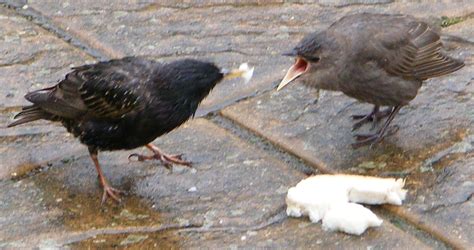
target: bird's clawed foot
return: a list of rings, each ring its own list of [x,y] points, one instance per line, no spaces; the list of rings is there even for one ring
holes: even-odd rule
[[[154,155],[147,156],[134,153],[129,156],[129,160],[132,160],[135,156],[137,161],[143,161],[155,159],[160,161],[167,169],[171,169],[172,165],[175,164],[182,165],[190,167],[192,166],[192,163],[184,160],[182,158],[182,154],[173,155],[169,155],[164,153],[157,147],[151,144],[149,144],[145,146],[152,151]]]
[[[376,144],[380,142],[386,137],[390,136],[394,134],[398,131],[398,126],[394,126],[390,128],[389,127],[388,131],[379,130],[377,133],[373,134],[358,134],[354,135],[355,138],[357,142],[353,143],[352,146],[354,148],[358,148],[363,146],[370,145],[370,149],[371,148]]]
[[[103,205],[106,201],[108,197],[119,203],[121,203],[120,194],[124,194],[125,192],[114,188],[107,184],[108,183],[103,183],[103,194],[101,204]]]
[[[373,130],[380,121],[382,119],[388,116],[389,116],[393,109],[391,107],[386,109],[386,110],[381,111],[379,110],[379,106],[374,106],[373,110],[369,114],[365,115],[354,115],[351,117],[355,120],[359,120],[359,121],[353,124],[352,132],[358,129],[363,125],[369,122],[373,122],[371,130]]]
[[[93,149],[94,148],[89,148],[90,156],[96,168],[98,175],[98,179],[103,189],[103,193],[101,203],[102,206],[106,201],[108,197],[112,198],[115,202],[121,203],[120,194],[126,193],[122,191],[114,188],[109,185],[107,180],[103,173],[98,160],[97,154],[97,150]]]

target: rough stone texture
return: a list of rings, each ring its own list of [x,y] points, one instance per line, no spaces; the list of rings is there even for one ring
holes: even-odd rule
[[[185,153],[185,157],[195,162],[195,170],[176,166],[171,174],[156,162],[128,163],[128,152],[103,153],[99,156],[105,173],[113,185],[129,192],[121,206],[110,204],[100,207],[101,189],[86,149],[57,125],[39,122],[11,129],[4,128],[21,105],[26,91],[53,84],[62,78],[71,66],[93,61],[89,56],[12,11],[0,6],[0,80],[2,84],[0,110],[0,248],[67,248],[155,248],[242,247],[358,249],[428,248],[413,235],[436,247],[442,247],[441,240],[453,246],[469,248],[474,244],[470,235],[473,218],[472,197],[473,189],[472,130],[474,121],[472,71],[473,60],[472,25],[474,5],[461,2],[407,3],[403,1],[365,0],[316,1],[294,0],[126,1],[91,1],[17,0],[13,4],[46,16],[55,25],[93,49],[111,57],[138,55],[165,61],[188,57],[212,60],[224,67],[234,67],[245,61],[256,66],[255,76],[247,86],[235,81],[221,83],[199,109],[198,116],[275,87],[293,60],[279,55],[290,48],[305,34],[324,28],[346,14],[356,12],[402,13],[415,15],[439,26],[442,16],[465,18],[463,22],[443,29],[450,54],[466,60],[466,68],[447,77],[430,80],[417,97],[394,121],[401,129],[373,151],[363,149],[351,150],[350,114],[369,111],[370,107],[335,93],[327,93],[314,105],[314,94],[300,86],[294,85],[279,93],[272,91],[225,109],[222,114],[279,145],[285,150],[328,172],[334,171],[407,177],[408,201],[399,214],[397,207],[384,207],[398,217],[410,217],[436,239],[434,243],[408,229],[395,227],[384,212],[380,214],[385,221],[382,227],[370,230],[360,237],[322,231],[320,225],[309,224],[308,219],[290,219],[284,215],[284,196],[287,189],[305,175],[250,144],[255,138],[243,141],[204,119],[195,120],[156,141],[169,153]]]
[[[91,0],[78,3],[69,1],[58,4],[54,1],[30,1],[29,6],[43,13],[64,29],[111,57],[120,57],[126,55],[141,55],[166,61],[184,57],[190,57],[211,60],[223,67],[234,67],[245,61],[257,66],[253,80],[246,86],[239,85],[238,81],[228,82],[220,84],[203,103],[198,111],[199,115],[218,109],[243,97],[249,96],[260,90],[270,89],[280,77],[281,71],[285,69],[287,59],[279,55],[306,33],[325,27],[347,13],[365,11],[386,13],[390,12],[412,14],[425,18],[438,19],[442,16],[463,16],[473,12],[473,5],[465,6],[461,3],[424,3],[407,5],[401,2],[378,5],[350,5],[363,2],[379,3],[388,1],[338,1],[328,5],[351,6],[344,8],[336,8],[324,5],[329,1],[321,1],[323,5],[315,4],[283,3],[276,1],[167,1],[154,4],[149,1],[122,1],[112,4]],[[124,44],[124,36],[128,40]]]
[[[0,8],[0,68],[0,81],[2,85],[0,89],[0,157],[0,179],[24,173],[36,168],[38,164],[52,158],[58,148],[65,153],[73,150],[69,143],[72,139],[64,134],[64,129],[58,131],[56,127],[51,127],[48,123],[40,122],[31,126],[6,129],[5,126],[12,121],[14,113],[18,111],[20,106],[28,103],[23,97],[26,92],[55,84],[68,71],[71,66],[92,62],[92,58],[49,33],[16,14],[11,10]],[[56,133],[56,141],[51,140],[44,134]],[[58,139],[66,143],[58,147]],[[61,137],[58,133],[62,133]]]
[[[472,31],[473,30],[474,22],[474,18],[471,18],[455,25],[450,26],[445,29],[444,30],[445,33],[454,36],[464,39],[472,45],[474,42],[474,35]]]
[[[38,126],[28,126],[30,127],[7,130],[12,135],[0,135],[0,157],[2,160],[0,163],[0,179],[8,179],[12,177],[18,177],[38,168],[42,164],[46,164],[48,160],[57,159],[61,159],[82,150],[86,150],[86,147],[82,146],[70,135],[62,127]],[[0,129],[0,132],[6,132],[5,129]]]
[[[474,127],[472,72],[473,46],[463,41],[453,42],[451,38],[447,45],[452,55],[464,59],[467,65],[463,69],[444,77],[430,79],[420,91],[418,96],[397,116],[392,124],[400,127],[398,132],[373,149],[367,147],[355,150],[350,145],[354,140],[350,131],[352,122],[349,115],[370,112],[370,105],[359,103],[345,96],[341,93],[324,92],[316,104],[314,91],[295,84],[280,92],[270,92],[257,98],[247,100],[223,110],[222,114],[227,117],[265,137],[322,170],[328,172],[348,172],[374,175],[407,177],[407,185],[410,190],[408,202],[409,211],[446,235],[464,247],[474,245],[468,229],[473,225],[465,222],[473,219],[473,213],[471,197],[474,190],[469,181],[473,177],[467,169],[472,169],[472,162],[459,162],[452,166],[442,164],[436,169],[426,165],[426,161],[439,152],[445,152],[435,162],[442,161],[448,154],[445,149],[460,141],[462,145],[473,143],[469,139]],[[456,29],[455,25],[450,29],[463,33],[472,28],[465,26]],[[435,197],[431,195],[423,201],[425,195],[437,189]],[[452,178],[438,180],[445,174],[452,175]],[[444,197],[438,195],[444,192],[454,194]],[[460,153],[465,157],[469,157],[469,151]],[[370,131],[367,125],[364,131]],[[445,191],[449,185],[450,192]],[[444,205],[436,204],[435,200]],[[459,212],[461,207],[466,210]]]
[[[472,198],[474,194],[474,153],[469,155],[461,154],[460,159],[450,164],[435,167],[433,179],[427,188],[420,188],[415,191],[409,203],[409,209],[419,215],[421,219],[426,221],[426,222],[439,225],[451,238],[459,240],[465,246],[474,246],[474,241],[472,234],[472,228],[474,228],[474,202]],[[474,147],[474,141],[470,144]]]
[[[429,247],[414,239],[402,234],[401,230],[388,223],[384,222],[383,228],[369,230],[361,237],[356,237],[341,233],[327,232],[322,230],[320,224],[313,224],[305,220],[289,218],[284,220],[282,223],[259,230],[246,230],[232,234],[219,232],[198,234],[192,233],[180,233],[183,238],[181,246],[185,248],[200,248],[204,247],[213,249],[226,247],[233,248],[260,248],[283,249],[365,249],[369,248],[380,249],[407,249],[405,248],[429,249]]]
[[[24,18],[17,15],[12,11],[4,8],[0,8],[0,56],[0,81],[3,85],[0,89],[0,109],[22,105],[28,103],[23,97],[26,91],[53,85],[65,75],[71,66],[78,65],[94,61],[90,57],[35,25],[29,22]]]
[[[70,244],[81,246],[114,247],[127,237],[106,238],[108,234],[129,228],[129,233],[133,233],[133,226],[138,226],[135,234],[146,233],[156,225],[165,224],[175,224],[194,228],[167,234],[159,233],[147,240],[139,236],[138,241],[149,247],[156,243],[153,238],[170,237],[169,244],[179,246],[217,246],[222,239],[225,244],[236,244],[248,246],[259,246],[260,242],[267,242],[269,246],[285,246],[283,239],[290,243],[289,236],[297,238],[290,246],[302,246],[308,242],[308,231],[317,244],[330,245],[337,240],[342,247],[354,245],[364,248],[369,246],[405,248],[412,245],[424,246],[418,240],[396,228],[387,221],[380,228],[371,230],[362,238],[345,236],[321,231],[320,225],[309,225],[307,219],[291,220],[288,226],[296,231],[290,235],[286,232],[286,224],[271,227],[262,231],[248,242],[241,242],[242,230],[266,223],[284,211],[284,199],[287,189],[303,178],[303,174],[277,161],[206,120],[196,120],[156,141],[168,152],[185,152],[186,158],[195,162],[194,169],[176,168],[170,173],[155,162],[137,163],[128,163],[127,156],[130,152],[101,153],[100,158],[105,174],[114,186],[130,192],[123,206],[107,206],[100,208],[101,189],[98,185],[95,171],[85,150],[67,160],[51,161],[48,169],[16,181],[8,180],[0,181],[3,191],[0,198],[1,229],[0,246],[7,247],[55,246],[60,247]],[[95,230],[105,230],[94,238],[89,234]],[[143,197],[143,202],[138,201],[133,196]],[[305,229],[301,228],[300,223],[306,224]],[[216,227],[219,232],[211,233]],[[29,218],[21,218],[28,213]],[[132,237],[126,243],[138,237]]]

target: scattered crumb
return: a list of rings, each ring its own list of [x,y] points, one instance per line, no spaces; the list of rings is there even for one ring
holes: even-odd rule
[[[350,234],[361,235],[369,227],[377,227],[381,225],[383,221],[380,219],[370,210],[361,205],[354,203],[344,203],[333,206],[326,214],[323,220],[322,226],[324,230],[334,231],[338,230]]]

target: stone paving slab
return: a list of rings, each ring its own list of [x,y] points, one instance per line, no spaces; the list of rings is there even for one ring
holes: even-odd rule
[[[187,158],[196,162],[195,170],[177,167],[170,173],[156,163],[129,163],[126,157],[130,152],[105,153],[100,156],[106,174],[115,186],[130,191],[123,206],[99,206],[101,191],[86,149],[59,127],[42,121],[10,130],[4,128],[23,101],[25,91],[52,85],[63,77],[70,66],[91,62],[92,58],[11,11],[0,6],[0,79],[8,88],[0,88],[0,96],[5,96],[0,104],[0,180],[0,242],[0,248],[51,247],[93,248],[118,247],[146,248],[157,247],[178,248],[216,247],[333,248],[427,248],[409,233],[397,228],[386,219],[382,227],[370,230],[361,237],[325,232],[305,219],[285,219],[283,198],[287,188],[305,176],[205,120],[197,120],[156,141],[170,153],[185,152]],[[255,77],[247,86],[236,81],[221,83],[203,104],[197,114],[203,114],[218,109],[246,96],[269,90],[279,81],[292,60],[278,56],[307,33],[325,27],[349,12],[408,13],[437,24],[442,16],[468,18],[473,13],[474,5],[461,2],[409,4],[397,1],[318,1],[318,5],[303,1],[255,0],[237,1],[133,1],[61,1],[20,0],[14,4],[25,4],[50,18],[52,22],[88,45],[108,56],[140,55],[165,61],[186,57],[212,60],[225,67],[234,67],[245,60],[257,66]],[[297,85],[284,92],[266,94],[225,110],[223,114],[269,139],[315,166],[326,166],[323,170],[385,175],[408,176],[408,185],[411,190],[406,208],[387,207],[396,214],[408,213],[419,221],[440,227],[433,235],[448,238],[452,245],[467,248],[473,245],[470,236],[473,218],[472,199],[472,154],[468,146],[474,115],[462,116],[472,108],[473,83],[468,70],[429,83],[420,96],[395,122],[403,126],[398,134],[385,142],[389,144],[373,152],[361,151],[355,153],[345,148],[351,140],[347,116],[351,113],[370,110],[366,105],[356,104],[339,94],[326,94],[316,106],[310,93]],[[450,52],[467,60],[472,68],[472,18],[444,29],[449,35],[460,36],[461,41],[448,36]],[[312,116],[332,121],[332,127]],[[332,155],[332,159],[326,160],[324,154]],[[331,116],[331,111],[341,115]]]
[[[466,247],[474,245],[471,235],[474,212],[471,199],[474,189],[472,185],[472,134],[474,127],[472,72],[473,46],[462,42],[458,43],[448,42],[451,54],[464,59],[467,65],[461,70],[448,76],[429,80],[420,91],[418,96],[396,117],[392,125],[399,125],[398,132],[373,149],[366,148],[352,149],[350,143],[354,142],[351,131],[352,122],[349,115],[370,112],[370,105],[359,103],[341,93],[325,92],[315,104],[315,92],[296,83],[281,92],[273,91],[224,109],[221,113],[241,125],[268,139],[324,172],[339,172],[389,176],[407,177],[407,186],[410,191],[406,206],[409,215],[432,226],[440,237],[451,239],[459,246]],[[473,28],[461,23],[456,30],[464,33]],[[364,131],[370,131],[368,125]]]
[[[319,1],[321,4],[300,4],[308,1],[296,1],[292,4],[285,1],[235,1],[231,0],[221,1],[167,1],[158,3],[151,1],[120,1],[109,4],[102,1],[63,1],[61,5],[54,1],[29,1],[28,6],[51,18],[53,22],[86,43],[111,57],[121,57],[127,55],[140,55],[166,61],[184,57],[190,57],[215,61],[221,67],[234,67],[245,61],[257,66],[256,75],[248,85],[242,86],[236,81],[219,85],[203,103],[198,111],[198,116],[216,110],[237,100],[272,87],[280,77],[280,71],[285,70],[286,58],[280,56],[288,47],[290,41],[297,41],[304,34],[326,26],[341,17],[351,12],[387,12],[413,14],[420,17],[438,20],[442,16],[463,16],[474,12],[474,6],[461,3],[431,3],[409,4],[399,2],[377,5],[351,5],[364,2],[373,3],[386,3],[391,1]],[[348,7],[334,8],[334,5]]]
[[[86,150],[86,147],[81,145],[73,136],[66,132],[66,129],[58,124],[45,121],[36,121],[28,124],[6,129],[6,125],[10,123],[15,113],[18,112],[19,108],[5,109],[0,114],[0,160],[0,180],[3,179],[17,178],[37,169],[43,164],[47,164],[48,160],[62,160],[64,155],[68,156],[78,152]]]
[[[166,247],[173,246],[178,246],[187,249],[220,249],[224,248],[237,249],[330,249],[428,249],[432,249],[414,238],[408,237],[399,229],[390,224],[386,224],[384,230],[370,230],[361,237],[356,237],[341,233],[336,233],[323,231],[320,225],[311,223],[305,220],[289,218],[280,223],[260,230],[247,230],[230,232],[193,232],[196,230],[178,230],[179,237],[173,234],[159,234],[147,233],[135,234],[147,239],[133,246],[144,247],[152,245],[157,248],[164,241]],[[101,237],[94,240],[89,240],[80,244],[72,245],[80,248],[101,246],[93,241],[99,242],[105,239]],[[119,236],[122,241],[127,238],[124,236]],[[103,242],[103,246],[110,246]]]
[[[187,159],[195,162],[194,169],[176,167],[171,174],[155,162],[129,163],[127,159],[128,152],[105,153],[99,156],[103,169],[111,184],[130,193],[121,207],[111,204],[100,207],[101,190],[98,184],[95,171],[85,151],[66,160],[51,161],[48,168],[31,176],[27,176],[19,180],[1,180],[0,184],[5,192],[0,192],[0,229],[0,247],[29,247],[34,246],[55,247],[74,246],[115,247],[133,240],[141,239],[137,246],[150,247],[157,243],[161,246],[188,247],[206,246],[210,247],[229,244],[236,244],[248,247],[262,245],[280,247],[313,244],[332,245],[336,240],[341,248],[352,246],[363,248],[370,246],[393,247],[425,246],[414,237],[396,228],[386,220],[382,227],[370,231],[361,238],[342,234],[323,232],[318,225],[311,224],[305,219],[286,219],[284,213],[284,199],[287,189],[304,177],[302,173],[274,159],[206,120],[197,119],[156,141],[168,152],[184,152]],[[241,233],[272,220],[278,214],[284,222],[252,232],[248,242],[241,241]],[[176,224],[179,229],[162,232],[157,227]],[[148,235],[146,239],[135,235]],[[287,228],[295,232],[289,234]]]
[[[408,209],[420,216],[420,218],[430,224],[438,225],[446,232],[448,236],[462,243],[463,246],[467,248],[474,246],[474,239],[472,233],[474,226],[474,202],[472,198],[474,193],[474,152],[469,155],[458,155],[460,159],[444,166],[441,164],[436,167],[436,173],[433,181],[426,183],[414,185],[419,187],[412,197],[408,205]],[[474,146],[473,141],[471,145]]]
[[[16,14],[11,10],[0,7],[0,56],[0,81],[3,85],[0,89],[0,109],[18,106],[28,103],[23,97],[26,92],[43,87],[51,86],[61,79],[71,66],[78,65],[94,61],[91,57],[69,45],[65,42],[28,21],[24,18]]]

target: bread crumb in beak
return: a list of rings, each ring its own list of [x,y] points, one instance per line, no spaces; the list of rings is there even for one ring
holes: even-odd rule
[[[234,78],[241,77],[245,80],[244,81],[245,84],[249,82],[253,75],[254,69],[254,67],[249,67],[248,63],[243,63],[238,67],[240,68],[236,69],[230,71],[225,69],[221,70],[221,73],[224,74],[224,79],[230,79]]]
[[[245,84],[249,82],[253,75],[254,69],[254,67],[250,68],[248,64],[249,63],[243,63],[239,66],[239,70],[243,72],[242,75],[243,80],[244,78],[244,82]]]

